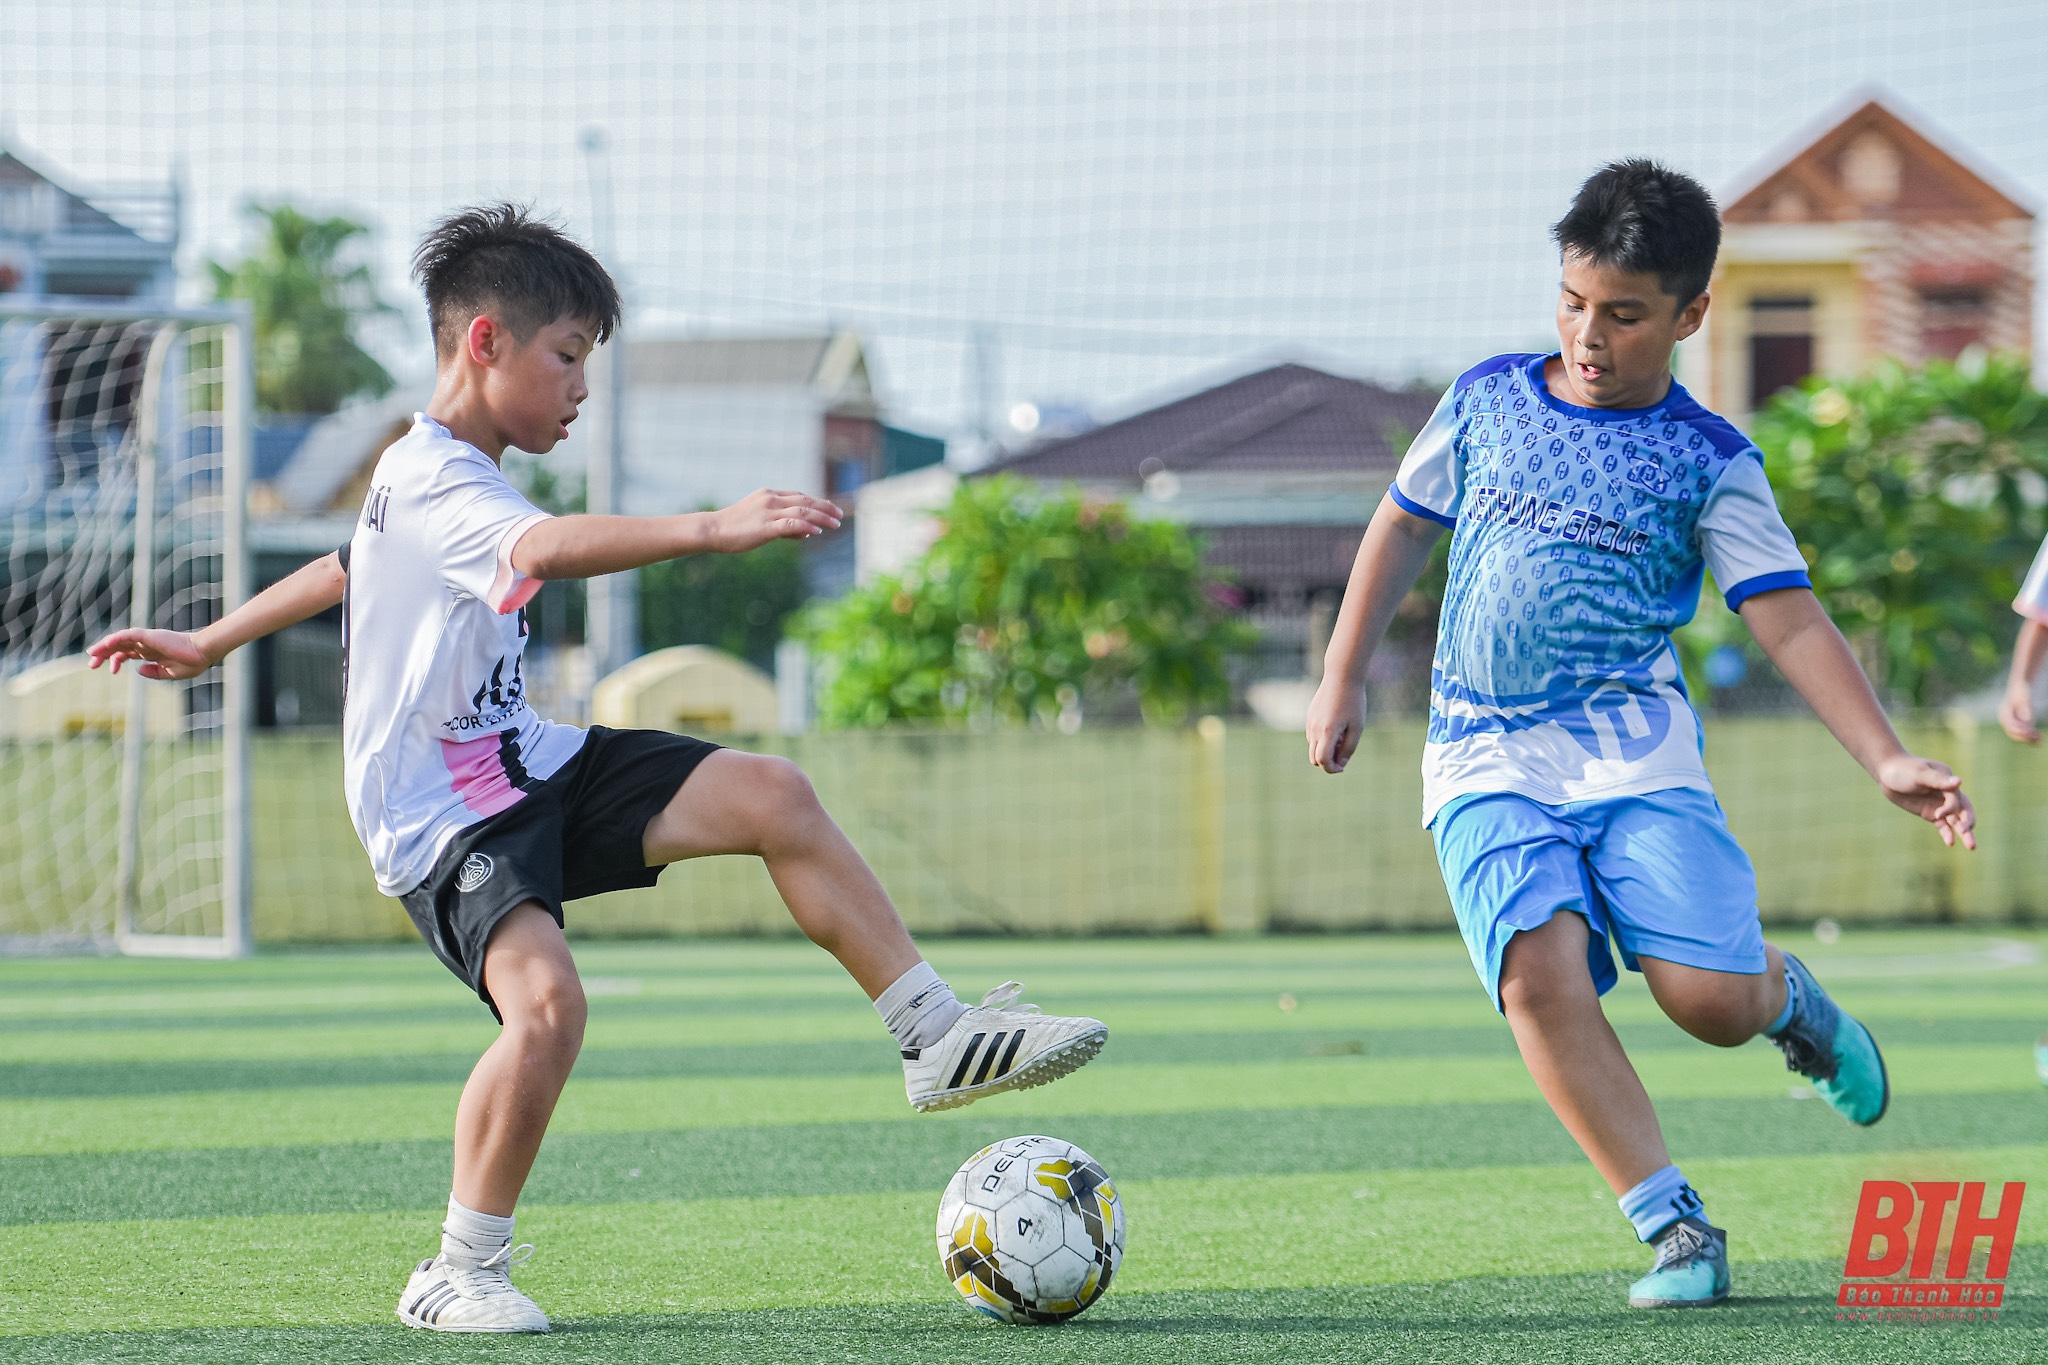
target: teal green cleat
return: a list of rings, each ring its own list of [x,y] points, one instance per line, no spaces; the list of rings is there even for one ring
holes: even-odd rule
[[[1676,1308],[1709,1306],[1728,1298],[1731,1285],[1726,1232],[1689,1216],[1673,1223],[1652,1241],[1657,1255],[1651,1271],[1631,1286],[1629,1305],[1635,1308]]]
[[[1807,1077],[1818,1094],[1849,1121],[1865,1127],[1877,1123],[1888,1109],[1890,1095],[1887,1071],[1880,1052],[1869,1030],[1835,1004],[1799,959],[1786,952],[1784,959],[1799,985],[1798,1004],[1785,1029],[1771,1039],[1786,1056],[1787,1069]]]

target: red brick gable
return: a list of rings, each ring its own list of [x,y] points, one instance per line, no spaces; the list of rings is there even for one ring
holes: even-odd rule
[[[1724,208],[1723,219],[1729,224],[1786,222],[1911,221],[1992,222],[2033,219],[2032,211],[2008,196],[1874,99],[1863,104]]]

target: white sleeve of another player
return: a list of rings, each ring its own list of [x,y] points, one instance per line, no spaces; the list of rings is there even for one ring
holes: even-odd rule
[[[1446,526],[1455,526],[1463,496],[1463,462],[1457,447],[1456,385],[1443,397],[1405,455],[1389,491],[1395,503],[1406,511]]]
[[[2014,610],[2033,620],[2048,624],[2048,540],[2044,540],[2014,602]]]
[[[1732,611],[1757,593],[1786,588],[1811,587],[1806,562],[1778,509],[1760,460],[1746,452],[1726,468],[1709,495],[1698,524],[1701,554]]]
[[[480,457],[451,460],[442,467],[430,499],[430,523],[437,540],[442,577],[452,589],[484,602],[503,615],[525,605],[539,589],[540,581],[517,573],[511,562],[512,549],[523,532],[549,516],[516,491],[501,472]]]

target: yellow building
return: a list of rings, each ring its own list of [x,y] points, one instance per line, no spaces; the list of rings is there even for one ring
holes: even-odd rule
[[[1683,362],[1710,407],[1743,422],[1772,394],[1813,374],[1855,374],[1881,355],[1912,362],[1956,355],[1969,345],[2030,353],[2032,344],[2034,215],[2031,209],[1876,100],[1870,99],[1791,156],[1754,175],[1723,208],[1724,235],[1707,326]]]

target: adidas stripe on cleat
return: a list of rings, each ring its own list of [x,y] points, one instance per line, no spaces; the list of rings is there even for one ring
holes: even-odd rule
[[[550,1320],[529,1298],[510,1284],[508,1268],[527,1259],[534,1249],[527,1243],[516,1249],[509,1244],[475,1267],[451,1264],[441,1256],[419,1263],[398,1303],[397,1316],[407,1327],[451,1333],[548,1333]]]
[[[1068,1074],[1094,1058],[1107,1040],[1107,1027],[1095,1018],[1045,1015],[1035,1005],[1014,1003],[1023,987],[1012,980],[989,992],[980,1005],[966,1010],[941,1040],[921,1049],[902,1049],[907,1095],[913,1107],[922,1113],[958,1107],[989,1095],[1039,1086]]]

